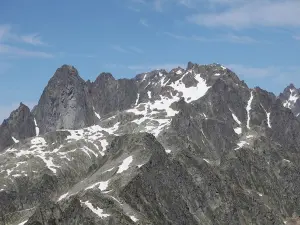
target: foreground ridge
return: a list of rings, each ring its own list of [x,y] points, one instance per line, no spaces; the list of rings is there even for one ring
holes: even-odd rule
[[[139,74],[135,78],[117,80],[109,73],[101,73],[94,82],[84,81],[75,67],[64,65],[58,69],[48,83],[36,107],[31,111],[22,103],[0,127],[0,224],[24,225],[49,224],[179,224],[231,224],[287,224],[298,218],[300,201],[299,194],[300,124],[297,118],[298,91],[292,84],[278,97],[258,87],[251,89],[231,70],[219,64],[200,65],[189,62],[186,69],[175,68],[170,71],[160,70]]]

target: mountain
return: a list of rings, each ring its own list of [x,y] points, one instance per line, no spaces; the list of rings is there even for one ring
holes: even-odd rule
[[[189,62],[186,69],[178,67],[170,71],[158,70],[140,74],[133,78],[116,80],[110,73],[101,73],[94,82],[84,81],[74,67],[65,65],[58,69],[47,85],[36,107],[24,115],[17,109],[1,126],[2,151],[0,157],[0,224],[24,225],[107,224],[180,225],[185,224],[230,225],[249,224],[270,225],[296,223],[300,202],[300,123],[286,101],[291,98],[287,91],[278,97],[258,87],[252,89],[232,71],[219,64],[200,65]],[[22,129],[25,125],[32,133]]]
[[[285,107],[286,107],[292,110],[292,112],[297,116],[295,117],[300,118],[300,89],[298,89],[292,84],[289,85],[289,86],[284,89],[283,93],[280,94],[279,97],[283,103]]]
[[[36,135],[35,122],[34,118],[31,113],[29,108],[25,105],[22,103],[20,103],[20,106],[10,114],[9,118],[3,121],[3,123],[0,127],[0,151],[14,144],[14,143],[18,143],[20,139],[23,139],[31,137]]]

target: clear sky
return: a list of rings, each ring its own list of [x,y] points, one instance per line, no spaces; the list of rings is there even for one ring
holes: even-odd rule
[[[102,72],[110,72],[117,78],[125,77],[130,78],[138,73],[160,68],[168,69],[179,66],[185,66],[190,61],[201,64],[220,63],[232,69],[252,87],[258,86],[279,94],[287,84],[294,82],[296,86],[300,87],[300,0],[91,0],[87,1],[77,0],[53,0],[49,1],[41,0],[1,0],[0,5],[0,75],[1,79],[0,94],[0,119],[7,117],[12,109],[18,106],[19,102],[23,102],[31,107],[36,104],[45,86],[57,68],[64,64],[70,64],[75,66],[85,80],[89,79],[93,80]]]

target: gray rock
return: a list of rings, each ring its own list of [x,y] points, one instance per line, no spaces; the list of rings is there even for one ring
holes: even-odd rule
[[[109,73],[101,73],[93,83],[88,84],[90,97],[97,112],[102,116],[112,112],[121,111],[129,108],[135,102],[137,94],[137,86],[134,80],[125,79],[115,80],[113,76]]]
[[[92,104],[88,97],[85,81],[80,77],[77,70],[72,66],[64,65],[58,69],[50,80],[45,88],[37,106],[34,108],[33,113],[37,122],[37,124],[40,130],[40,135],[50,131],[54,131],[60,129],[79,129],[94,124],[95,117]]]
[[[26,138],[34,136],[36,134],[34,120],[29,108],[25,105],[22,103],[20,103],[20,106],[15,110],[11,113],[8,119],[5,119],[0,127],[0,152],[4,150],[5,148]]]

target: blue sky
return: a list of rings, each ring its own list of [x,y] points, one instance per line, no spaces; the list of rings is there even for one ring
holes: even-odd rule
[[[89,79],[93,80],[102,72],[111,72],[116,78],[133,77],[138,73],[160,68],[168,69],[179,66],[185,66],[190,61],[201,64],[220,63],[232,69],[252,87],[259,86],[273,92],[278,93],[287,85],[292,82],[300,88],[300,2],[295,0],[157,0],[91,0],[87,1],[75,0],[54,1],[32,0],[21,1],[15,0],[0,2],[0,73],[1,81],[0,96],[0,119],[7,117],[12,109],[16,108],[21,101],[27,104],[31,107],[36,104],[45,86],[57,68],[64,64],[70,64],[75,66],[85,80]]]

